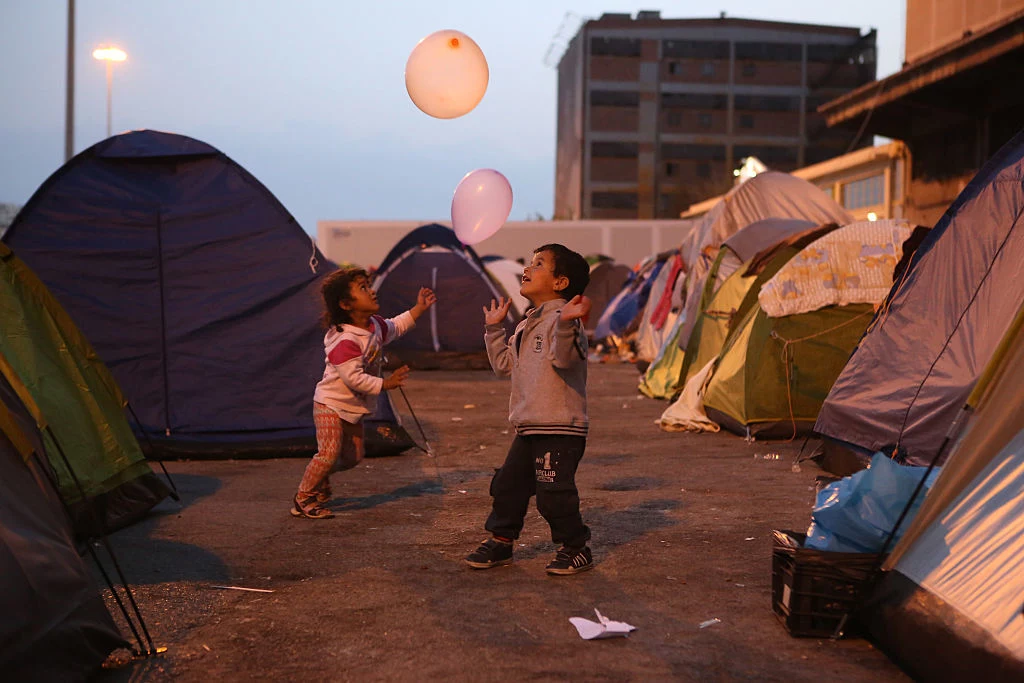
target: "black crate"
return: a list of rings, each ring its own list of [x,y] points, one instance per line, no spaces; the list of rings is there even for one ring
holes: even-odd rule
[[[880,564],[880,554],[827,552],[803,547],[806,535],[802,533],[775,530],[772,563],[772,595],[773,609],[791,635],[801,637],[832,637],[844,616],[852,612],[873,571]],[[844,626],[844,633],[849,636],[856,632],[856,621],[851,618]]]

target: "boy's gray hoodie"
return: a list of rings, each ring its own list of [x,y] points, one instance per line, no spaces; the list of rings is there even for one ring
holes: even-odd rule
[[[588,344],[582,326],[578,320],[560,322],[560,312],[566,302],[561,298],[544,303],[531,311],[507,341],[504,337],[504,329],[500,324],[485,326],[485,342],[491,366],[498,376],[512,376],[509,419],[519,435],[563,435],[586,436],[588,429],[586,394]]]

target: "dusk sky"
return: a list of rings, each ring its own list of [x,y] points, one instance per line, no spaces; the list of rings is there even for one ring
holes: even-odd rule
[[[105,71],[91,55],[93,49],[109,42],[128,52],[128,60],[114,67],[113,132],[147,127],[196,137],[220,149],[259,178],[312,234],[319,219],[447,219],[452,192],[466,171],[493,167],[508,176],[516,196],[511,219],[552,214],[556,108],[556,72],[542,60],[564,19],[570,37],[584,17],[597,18],[601,13],[659,9],[665,18],[728,16],[878,28],[880,77],[900,69],[904,40],[904,3],[891,0],[864,0],[842,4],[808,0],[768,3],[758,0],[720,0],[716,3],[664,2],[636,5],[602,2],[553,2],[549,0],[415,2],[316,0],[78,0],[76,30],[75,152],[80,152],[105,137]],[[5,105],[0,110],[0,201],[21,204],[63,163],[66,26],[66,0],[0,0],[0,87]],[[490,66],[490,87],[475,111],[457,120],[436,120],[420,112],[406,95],[403,74],[406,58],[419,39],[438,29],[463,30],[481,46]]]

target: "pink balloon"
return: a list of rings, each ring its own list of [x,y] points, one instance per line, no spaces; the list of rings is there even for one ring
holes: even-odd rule
[[[479,243],[496,233],[504,224],[510,214],[513,202],[512,189],[507,179],[498,171],[491,169],[479,169],[466,174],[457,186],[452,200],[451,213],[453,229],[462,243],[469,245]]]

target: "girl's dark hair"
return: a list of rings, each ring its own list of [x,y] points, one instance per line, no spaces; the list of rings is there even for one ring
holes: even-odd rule
[[[322,314],[322,323],[325,329],[333,327],[338,328],[344,324],[351,323],[351,318],[347,311],[341,308],[341,302],[351,302],[351,284],[361,278],[369,280],[368,274],[364,269],[352,267],[339,269],[324,278],[321,288],[324,310]]]

